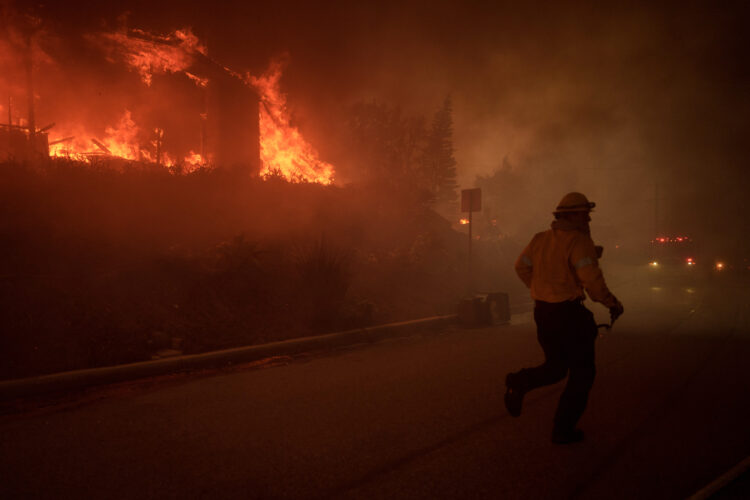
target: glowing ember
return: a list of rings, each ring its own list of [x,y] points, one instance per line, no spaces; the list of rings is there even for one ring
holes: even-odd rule
[[[278,89],[282,70],[281,63],[272,63],[268,71],[260,77],[247,76],[246,80],[257,89],[261,97],[261,106],[259,119],[261,158],[262,165],[261,176],[265,177],[279,175],[292,182],[313,182],[328,184],[333,183],[334,169],[332,165],[319,159],[318,153],[302,136],[297,128],[291,125],[286,103],[286,96]]]
[[[460,224],[463,225],[467,225],[469,224],[469,220],[465,218],[461,218],[459,221]]]

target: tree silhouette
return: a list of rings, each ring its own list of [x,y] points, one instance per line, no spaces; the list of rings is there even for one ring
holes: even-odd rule
[[[452,103],[449,95],[435,114],[426,140],[421,163],[423,175],[437,207],[448,212],[456,211],[457,205],[457,194],[456,169],[457,163],[455,159],[452,138],[453,131],[452,114]]]
[[[357,103],[351,109],[348,124],[351,142],[356,152],[355,159],[359,180],[369,184],[373,184],[391,191],[408,192],[420,200],[429,198],[422,178],[420,165],[427,133],[424,120],[420,115],[415,117],[404,115],[399,107],[394,107],[374,101]]]

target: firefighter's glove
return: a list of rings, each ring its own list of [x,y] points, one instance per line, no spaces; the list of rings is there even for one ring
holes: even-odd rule
[[[612,324],[623,314],[624,310],[624,308],[621,302],[617,301],[616,305],[609,308],[611,323]]]

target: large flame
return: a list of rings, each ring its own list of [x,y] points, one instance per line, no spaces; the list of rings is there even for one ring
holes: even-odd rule
[[[328,184],[333,182],[334,169],[332,165],[319,159],[318,153],[302,136],[298,129],[291,125],[285,95],[278,89],[282,71],[282,63],[276,62],[271,64],[267,72],[259,77],[247,76],[247,81],[257,89],[260,95],[261,103],[259,121],[262,170],[261,175],[265,177],[280,175],[292,182],[313,182]]]

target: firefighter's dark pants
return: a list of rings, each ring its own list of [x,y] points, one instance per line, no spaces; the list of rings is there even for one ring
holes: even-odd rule
[[[568,381],[559,401],[554,421],[555,430],[561,432],[572,431],[586,408],[589,393],[595,377],[595,340],[597,336],[597,329],[593,315],[580,301],[568,301],[560,303],[552,303],[536,301],[534,316],[537,327],[537,336],[545,356],[545,362],[540,366],[524,369],[513,375],[515,388],[526,391],[558,382],[568,375]]]

